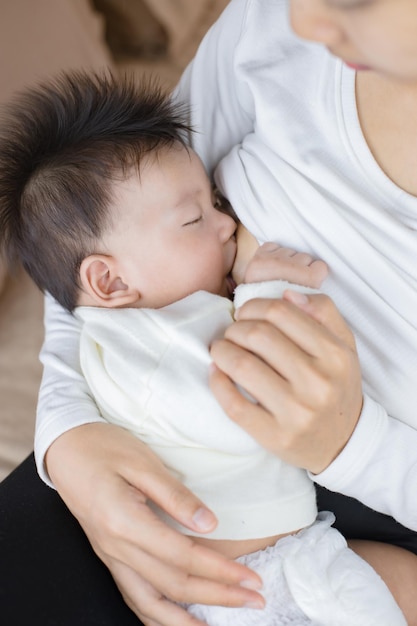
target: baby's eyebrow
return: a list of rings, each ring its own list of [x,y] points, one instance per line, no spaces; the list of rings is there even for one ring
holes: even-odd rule
[[[181,196],[173,206],[174,209],[183,208],[187,203],[191,203],[203,195],[205,189],[199,188],[195,188],[190,190],[189,190]]]

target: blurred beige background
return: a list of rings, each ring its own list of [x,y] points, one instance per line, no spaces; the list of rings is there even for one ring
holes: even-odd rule
[[[35,0],[0,0],[0,106],[9,100],[18,89],[63,69],[112,67],[137,74],[151,71],[157,73],[168,88],[174,85],[207,29],[227,4],[228,0]],[[42,371],[38,358],[43,335],[43,297],[22,271],[8,276],[0,260],[0,481],[32,450],[37,395]]]

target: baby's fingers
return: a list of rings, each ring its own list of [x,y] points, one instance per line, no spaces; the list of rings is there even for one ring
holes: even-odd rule
[[[314,260],[309,266],[309,282],[308,286],[315,289],[319,289],[325,279],[328,275],[328,268],[326,263],[320,260]]]
[[[244,282],[259,282],[267,280],[281,280],[300,285],[316,289],[320,287],[328,272],[327,266],[323,261],[317,260],[310,254],[298,252],[290,248],[282,247],[275,243],[267,242],[259,248],[247,266],[244,278]]]

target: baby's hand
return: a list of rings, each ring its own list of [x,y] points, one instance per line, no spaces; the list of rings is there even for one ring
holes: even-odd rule
[[[318,289],[328,274],[328,269],[326,263],[320,260],[316,260],[310,255],[306,253],[300,253],[289,248],[281,247],[277,244],[268,242],[259,247],[247,266],[244,277],[244,283],[259,282],[267,280],[283,280],[307,287]]]

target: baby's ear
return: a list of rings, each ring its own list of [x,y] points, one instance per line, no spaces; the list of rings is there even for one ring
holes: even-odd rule
[[[80,268],[80,278],[82,290],[88,299],[92,300],[91,305],[110,308],[123,307],[127,307],[132,305],[139,300],[140,295],[136,289],[131,289],[122,279],[118,271],[118,266],[116,260],[111,256],[94,254],[87,257],[82,261]],[[85,298],[81,297],[81,303],[84,304]]]

